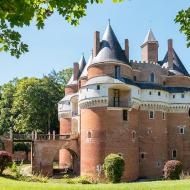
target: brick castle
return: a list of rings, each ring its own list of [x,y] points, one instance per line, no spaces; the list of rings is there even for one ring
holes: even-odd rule
[[[111,153],[117,153],[123,156],[126,164],[123,179],[128,181],[137,179],[141,177],[152,178],[162,176],[162,172],[164,164],[167,160],[174,159],[182,161],[185,171],[190,171],[190,78],[188,73],[174,49],[172,40],[168,39],[168,49],[162,62],[158,60],[158,53],[159,43],[150,29],[141,47],[142,55],[142,62],[130,61],[129,56],[129,42],[126,38],[124,50],[121,47],[114,33],[110,24],[108,24],[103,36],[102,40],[100,40],[100,32],[95,32],[94,37],[93,52],[86,64],[84,55],[78,63],[74,63],[73,74],[65,89],[65,97],[60,101],[58,106],[60,125],[60,134],[71,133],[79,133],[78,149],[80,153],[79,157],[80,175],[86,175],[95,177],[101,175],[102,165],[105,157]],[[60,149],[59,161],[60,167],[71,167],[74,161],[72,158],[72,150],[68,149]]]

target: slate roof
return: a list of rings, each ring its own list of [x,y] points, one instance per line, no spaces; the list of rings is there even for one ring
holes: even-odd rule
[[[104,33],[102,40],[100,44],[100,50],[97,56],[93,59],[93,63],[103,62],[114,61],[120,61],[125,62],[127,63],[128,61],[124,53],[124,52],[121,47],[116,36],[115,35],[113,30],[110,24],[109,23]]]
[[[150,28],[144,40],[143,44],[147,43],[148,42],[157,42],[157,41],[151,29]]]
[[[181,61],[174,49],[173,50],[173,68],[169,71],[172,72],[174,74],[178,74],[178,72],[184,75],[189,76],[189,73],[188,72]],[[168,50],[162,62],[160,62],[160,65],[165,68],[168,68]]]
[[[186,87],[174,87],[166,86],[154,83],[144,82],[135,82],[130,79],[126,78],[123,78],[124,82],[127,84],[134,85],[142,89],[149,89],[162,90],[167,91],[171,93],[182,93],[186,91],[190,91],[190,88]]]
[[[85,77],[87,77],[87,73],[88,75],[87,70],[90,65],[91,65],[93,58],[92,53],[88,60],[87,64],[86,64],[84,69],[83,70],[81,75],[80,78]]]

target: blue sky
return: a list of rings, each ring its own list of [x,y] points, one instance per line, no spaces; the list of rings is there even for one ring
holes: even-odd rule
[[[24,28],[20,30],[23,36],[23,41],[29,44],[30,52],[25,54],[18,60],[5,53],[0,53],[0,85],[11,80],[15,77],[34,76],[41,77],[45,74],[48,74],[52,69],[58,71],[68,67],[72,67],[73,63],[79,60],[83,52],[87,60],[93,46],[93,34],[95,30],[100,31],[102,35],[108,23],[108,18],[110,18],[112,27],[122,47],[124,48],[124,39],[128,37],[130,48],[130,59],[139,60],[141,59],[141,53],[140,46],[144,39],[149,28],[151,27],[159,43],[159,59],[163,59],[167,49],[167,39],[172,38],[174,41],[174,48],[189,72],[190,72],[190,48],[186,48],[185,36],[179,32],[179,25],[174,23],[175,16],[180,9],[188,8],[190,2],[186,0],[161,0],[157,1],[149,0],[132,0],[119,4],[112,3],[112,0],[105,0],[104,4],[98,5],[89,5],[87,11],[87,16],[81,19],[79,26],[74,27],[65,22],[63,18],[58,15],[54,15],[46,21],[46,25],[44,30],[38,31],[34,25]]]

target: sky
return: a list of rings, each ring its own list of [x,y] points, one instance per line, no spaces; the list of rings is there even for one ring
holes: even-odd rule
[[[21,78],[26,76],[29,77],[40,77],[51,72],[53,70],[59,71],[66,68],[73,66],[73,62],[79,61],[79,60],[83,53],[87,61],[89,59],[93,45],[93,36],[95,31],[100,31],[101,38],[108,23],[109,18],[111,21],[111,25],[122,47],[124,48],[124,39],[129,39],[130,55],[130,60],[141,60],[141,48],[140,48],[150,27],[159,43],[159,59],[162,60],[167,50],[167,39],[172,38],[173,40],[174,48],[186,68],[190,73],[190,48],[186,48],[186,43],[185,36],[179,32],[179,24],[174,23],[174,19],[179,10],[189,7],[189,1],[185,0],[135,0],[129,0],[123,3],[112,3],[112,0],[105,0],[103,4],[99,4],[89,5],[87,11],[87,16],[82,18],[80,21],[80,25],[76,27],[70,25],[60,16],[56,14],[51,17],[46,21],[46,27],[42,30],[37,30],[34,23],[30,26],[19,29],[23,37],[23,41],[29,45],[29,52],[21,56],[18,60],[7,53],[0,53],[0,86],[16,77]]]

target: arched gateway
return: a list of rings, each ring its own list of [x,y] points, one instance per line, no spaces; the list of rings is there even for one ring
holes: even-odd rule
[[[79,148],[78,137],[76,136],[73,138],[66,139],[52,140],[36,140],[32,142],[32,172],[35,173],[40,173],[46,176],[52,176],[53,174],[53,163],[55,156],[60,150],[65,149],[71,152],[72,159],[73,163],[72,164],[72,168],[75,174],[79,174],[80,172],[79,150]]]

